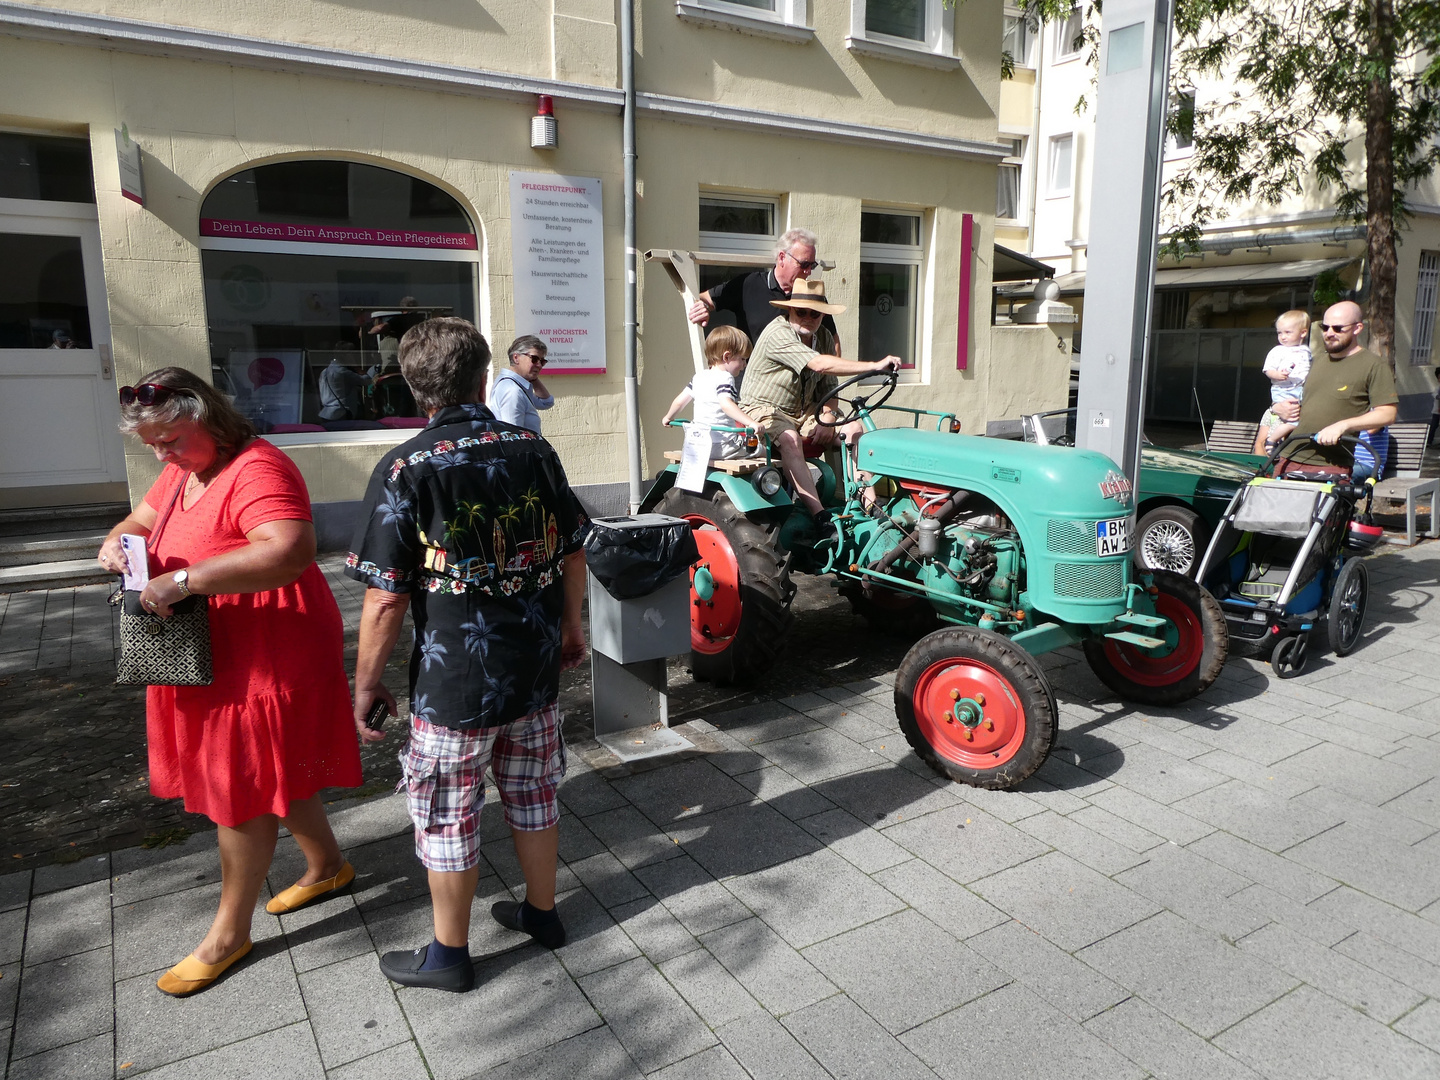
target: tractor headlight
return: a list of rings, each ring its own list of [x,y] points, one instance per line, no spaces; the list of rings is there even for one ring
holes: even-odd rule
[[[783,480],[781,472],[773,466],[766,466],[756,471],[753,475],[751,481],[753,487],[759,494],[768,499],[777,494],[783,486]]]

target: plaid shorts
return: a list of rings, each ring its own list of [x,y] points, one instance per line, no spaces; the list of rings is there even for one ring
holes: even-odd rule
[[[415,830],[417,856],[427,869],[454,873],[476,867],[480,858],[478,831],[479,814],[484,802],[484,775],[488,765],[494,777],[507,823],[518,831],[542,831],[558,823],[557,787],[566,770],[566,752],[560,732],[558,702],[505,726],[461,732],[412,717],[408,741],[400,756],[409,811]]]

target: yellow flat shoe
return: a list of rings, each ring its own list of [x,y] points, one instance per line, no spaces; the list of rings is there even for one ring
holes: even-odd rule
[[[353,866],[347,861],[335,876],[308,886],[292,885],[273,898],[266,906],[267,912],[277,915],[294,911],[326,895],[343,889],[353,881],[355,874]]]
[[[192,953],[157,980],[157,988],[172,996],[187,996],[203,990],[214,982],[227,970],[251,951],[253,942],[247,940],[241,947],[218,963],[211,965],[200,962]]]

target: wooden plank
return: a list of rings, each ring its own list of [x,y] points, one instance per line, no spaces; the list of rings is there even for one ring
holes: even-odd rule
[[[718,459],[710,462],[709,468],[732,475],[742,476],[752,473],[765,466],[766,462],[764,458],[749,458],[745,459]],[[678,463],[682,460],[683,452],[678,450],[664,451],[665,460]]]

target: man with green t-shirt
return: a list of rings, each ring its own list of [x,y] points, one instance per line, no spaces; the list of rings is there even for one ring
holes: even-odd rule
[[[1302,402],[1278,402],[1272,406],[1283,421],[1298,420],[1297,433],[1312,434],[1320,447],[1302,449],[1291,455],[1296,462],[1350,468],[1353,459],[1348,447],[1336,447],[1340,437],[1385,427],[1396,420],[1398,399],[1393,373],[1387,361],[1359,345],[1357,337],[1363,328],[1361,308],[1353,301],[1343,301],[1328,308],[1321,325],[1327,358],[1314,363],[1305,382]]]

